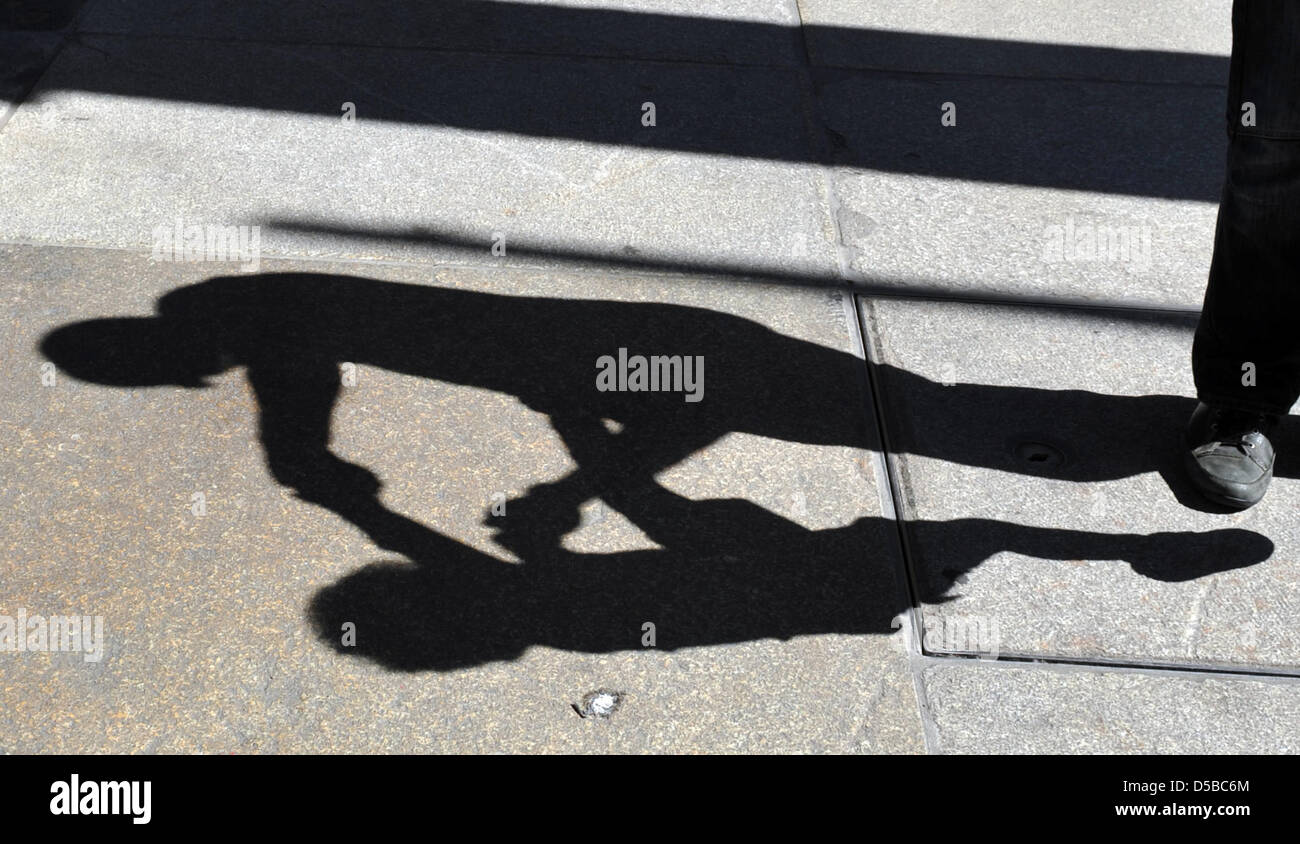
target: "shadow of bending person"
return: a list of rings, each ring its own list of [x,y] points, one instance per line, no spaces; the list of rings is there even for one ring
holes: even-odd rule
[[[780,334],[753,321],[709,310],[676,305],[522,297],[332,275],[300,273],[219,277],[171,291],[159,300],[156,315],[92,320],[59,327],[44,337],[39,350],[66,373],[89,382],[120,386],[177,385],[195,389],[231,367],[245,367],[259,406],[259,433],[270,473],[304,500],[329,509],[408,562],[371,563],[315,596],[310,610],[321,639],[394,668],[446,670],[516,656],[533,644],[596,652],[640,647],[645,622],[657,625],[659,648],[671,648],[820,633],[889,633],[892,619],[910,604],[896,555],[894,522],[867,518],[841,527],[814,531],[739,498],[692,501],[659,485],[655,475],[733,431],[810,444],[880,449],[869,433],[863,361],[849,354]],[[509,518],[488,518],[498,543],[524,561],[515,565],[478,551],[383,505],[377,476],[330,451],[330,423],[343,361],[506,393],[547,416],[577,465],[568,475],[509,502]],[[1146,577],[1180,581],[1260,562],[1273,552],[1269,539],[1247,531],[1117,535],[1025,527],[988,520],[907,523],[914,538],[941,555],[943,569],[918,574],[920,600],[942,601],[957,577],[1002,550],[1048,559],[1124,560]],[[1121,412],[1138,421],[1188,400],[1166,397],[1121,398],[1074,391],[1040,391],[966,385],[945,388],[895,368],[884,379],[917,407],[942,408],[954,438],[920,435],[904,440],[905,451],[1001,468],[1005,461],[981,437],[1009,412],[1039,414],[1045,422],[1074,412],[1077,426]],[[647,534],[659,549],[611,554],[576,554],[563,548],[562,537],[578,525],[581,503],[599,497]],[[1116,478],[1159,468],[1143,449],[1100,451],[1097,464],[1063,463],[1066,480]],[[658,390],[600,389],[601,362],[661,355]],[[340,624],[357,623],[356,648],[339,644]],[[623,372],[618,386],[638,386],[636,376]]]
[[[271,474],[306,500],[333,510],[365,530],[380,547],[419,560],[447,550],[417,524],[382,507],[377,497],[381,482],[367,469],[341,459],[329,449],[331,412],[340,388],[339,364],[346,362],[510,394],[547,417],[579,465],[574,474],[510,505],[511,524],[528,522],[530,535],[515,544],[544,550],[578,522],[578,506],[606,487],[633,488],[732,431],[806,443],[872,447],[862,412],[862,363],[852,356],[778,334],[753,321],[708,310],[675,305],[519,297],[342,276],[304,273],[219,277],[171,291],[159,299],[157,316],[90,320],[58,328],[43,338],[39,350],[66,374],[95,383],[122,386],[175,385],[197,389],[228,368],[244,366],[259,404],[259,433]],[[621,355],[676,357],[648,375],[667,389],[600,389],[598,362]]]

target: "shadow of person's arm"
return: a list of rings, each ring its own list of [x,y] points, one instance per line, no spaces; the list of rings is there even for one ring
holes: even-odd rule
[[[471,553],[464,545],[384,506],[378,495],[383,484],[370,470],[342,459],[329,450],[331,413],[341,385],[337,364],[329,359],[293,359],[261,360],[250,364],[247,373],[260,406],[260,434],[269,469],[277,481],[294,489],[300,499],[325,507],[363,531],[379,547],[402,554],[415,561],[449,565],[473,557],[489,560],[485,555]]]
[[[277,481],[294,489],[302,499],[328,506],[340,501],[373,498],[382,486],[377,477],[366,468],[342,460],[329,450],[331,413],[341,385],[336,362],[324,359],[256,360],[248,365],[248,376],[259,405],[259,432],[269,469]]]

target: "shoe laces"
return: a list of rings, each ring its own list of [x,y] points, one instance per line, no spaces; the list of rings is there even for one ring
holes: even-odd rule
[[[1253,449],[1257,447],[1257,438],[1251,435],[1265,436],[1268,425],[1268,417],[1265,413],[1230,409],[1219,409],[1214,412],[1209,423],[1210,436],[1222,445],[1236,446],[1240,449]]]

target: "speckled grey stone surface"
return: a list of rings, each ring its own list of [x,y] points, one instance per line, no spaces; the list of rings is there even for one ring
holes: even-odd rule
[[[149,248],[154,229],[180,219],[197,224],[260,225],[263,253],[356,258],[411,258],[484,264],[556,265],[568,252],[597,259],[726,265],[824,276],[836,268],[823,175],[809,162],[810,144],[804,115],[790,104],[800,90],[796,71],[536,57],[488,57],[463,54],[86,36],[82,45],[68,45],[0,137],[0,238]],[[642,125],[643,103],[654,103],[656,126]],[[355,105],[355,121],[344,122],[343,103]]]
[[[996,294],[1197,308],[1209,263],[1224,156],[1223,91],[1209,88],[967,78],[897,79],[839,71],[822,86],[820,102],[830,129],[841,137],[834,178],[839,231],[852,271],[860,278],[900,289],[923,287],[958,295]],[[941,125],[943,103],[955,106],[956,126]],[[1150,119],[1130,120],[1132,114],[1150,115]]]
[[[384,0],[356,12],[321,6],[94,1],[56,62],[57,35],[0,35],[0,108],[49,71],[0,129],[0,293],[8,307],[0,328],[0,504],[10,519],[0,541],[0,613],[102,614],[105,655],[0,653],[0,752],[1295,752],[1296,680],[987,660],[1003,656],[1297,672],[1296,456],[1283,443],[1278,482],[1263,506],[1239,516],[1206,512],[1172,470],[1173,441],[1188,410],[1190,316],[876,300],[862,304],[914,568],[905,573],[844,293],[842,276],[919,294],[1197,306],[1205,277],[1222,163],[1228,0],[1123,9],[1105,3],[810,0],[680,7],[660,0],[429,4]],[[206,388],[104,386],[79,380],[37,351],[46,332],[90,318],[149,314],[162,294],[212,279],[191,343],[135,364],[166,367],[233,338],[251,339],[262,367],[295,358],[296,336],[358,351],[331,414],[331,450],[383,482],[370,510],[310,505],[276,480],[258,435],[260,404],[230,346]],[[623,337],[708,354],[704,410],[629,412],[589,391],[592,350]],[[259,225],[262,279],[251,282],[233,262],[150,262],[154,230],[182,225]],[[538,510],[576,468],[579,492],[603,470],[612,496]],[[708,434],[651,475],[635,458],[703,426]],[[575,708],[595,689],[621,695],[612,718],[583,718]],[[119,351],[103,341],[66,361],[93,369]],[[607,442],[629,443],[626,473],[601,468]],[[226,307],[284,330],[252,331],[223,321]],[[295,315],[332,327],[299,335]],[[357,620],[357,643],[342,641],[340,623]],[[657,126],[642,126],[642,103],[655,103]],[[905,575],[923,607],[913,619]],[[284,302],[259,284],[297,291]]]
[[[307,611],[323,589],[345,599],[356,582],[391,583],[391,620],[399,629],[418,615],[432,625],[462,597],[419,592],[421,568],[373,545],[353,524],[296,498],[269,475],[257,439],[257,405],[240,368],[199,389],[99,387],[60,372],[44,387],[37,343],[50,329],[89,317],[148,314],[160,293],[231,270],[216,264],[151,264],[142,252],[4,245],[6,321],[2,347],[12,375],[0,382],[4,531],[1,612],[103,615],[106,657],[90,664],[75,654],[0,654],[3,749],[15,752],[226,752],[629,751],[917,752],[925,750],[907,655],[889,619],[906,605],[892,525],[883,519],[866,444],[816,445],[735,432],[658,476],[665,488],[692,500],[701,531],[730,498],[800,535],[855,538],[830,558],[821,544],[764,559],[790,571],[771,583],[739,575],[724,521],[669,554],[615,510],[588,507],[557,560],[540,561],[546,600],[497,609],[503,621],[540,640],[498,653],[467,640],[416,640],[411,658],[433,662],[461,653],[460,668],[398,671],[364,654],[386,619],[360,624],[357,654],[322,643]],[[529,486],[565,475],[573,463],[545,418],[508,394],[360,366],[334,409],[332,449],[381,477],[385,505],[467,546],[487,577],[519,562],[482,523],[497,490],[515,499]],[[852,349],[840,293],[650,277],[267,261],[262,271],[336,272],[466,292],[473,290],[570,299],[593,296],[639,303],[669,302],[744,317],[831,353]],[[595,651],[548,643],[548,633],[619,618],[629,598],[609,592],[620,583],[676,601]],[[599,687],[623,692],[627,699],[609,720],[583,720],[570,706]],[[753,634],[729,639],[721,622],[746,605]],[[658,619],[656,648],[643,647],[641,623]],[[727,369],[717,363],[709,387],[722,396]],[[697,644],[682,643],[682,624],[692,629]],[[856,396],[836,395],[851,415]],[[202,492],[206,507],[196,516],[193,495]],[[655,574],[680,571],[680,584]],[[528,596],[505,590],[502,602]]]
[[[1300,754],[1300,727],[1294,715],[1300,705],[1300,682],[1197,675],[1169,676],[1127,671],[1088,671],[1062,667],[946,663],[930,663],[922,674],[935,724],[936,752],[961,754]]]
[[[995,626],[1001,654],[1294,670],[1300,667],[1300,639],[1291,620],[1300,607],[1300,489],[1295,416],[1278,435],[1277,477],[1264,503],[1240,514],[1213,513],[1182,480],[1179,440],[1194,403],[1189,358],[1193,320],[1137,318],[1114,314],[875,300],[865,310],[880,356],[883,403],[911,532],[917,579],[934,651],[979,651],[980,637]],[[1041,443],[1065,456],[1060,464],[1017,456],[1016,446]]]

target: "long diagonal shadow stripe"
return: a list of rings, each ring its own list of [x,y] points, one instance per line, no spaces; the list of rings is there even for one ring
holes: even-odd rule
[[[877,171],[1073,190],[1215,202],[1219,195],[1228,58],[1175,51],[1134,50],[826,26],[793,27],[760,22],[522,3],[389,0],[331,3],[331,15],[268,13],[265,5],[246,0],[209,9],[207,25],[175,26],[176,11],[136,12],[122,28],[145,38],[83,32],[43,81],[37,95],[66,90],[339,118],[341,102],[357,102],[363,119],[774,161],[828,163]],[[802,40],[865,69],[802,66]],[[938,103],[960,102],[959,132],[940,129]],[[800,115],[809,92],[802,74],[809,73],[816,98],[811,136]],[[643,101],[657,103],[657,124],[649,129],[639,121]],[[936,67],[972,69],[975,73],[924,74]],[[166,39],[170,33],[202,33],[202,38]],[[375,50],[374,45],[436,49]],[[683,61],[644,61],[636,58],[682,57]]]

